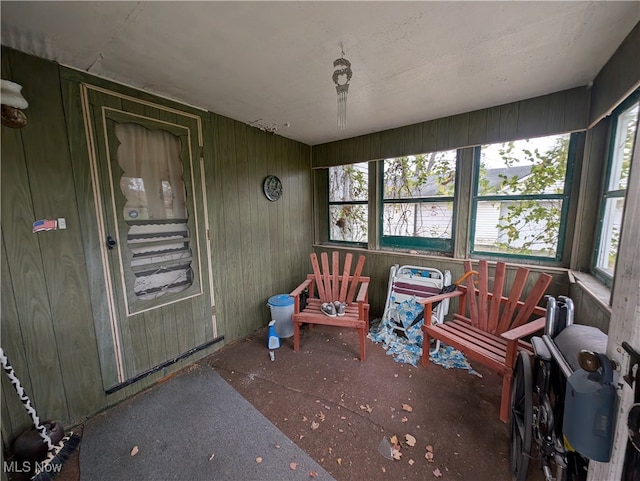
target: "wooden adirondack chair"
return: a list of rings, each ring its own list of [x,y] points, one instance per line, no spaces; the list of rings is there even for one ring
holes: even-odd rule
[[[503,296],[506,265],[500,261],[496,265],[493,286],[493,292],[489,292],[489,278],[487,262],[481,259],[478,266],[477,287],[473,276],[466,277],[466,285],[460,287],[455,291],[434,296],[418,302],[425,304],[425,319],[431,319],[432,303],[447,298],[460,297],[458,314],[454,314],[453,319],[442,324],[426,324],[422,327],[424,334],[423,346],[429,346],[430,339],[436,339],[461,351],[469,358],[482,364],[495,371],[503,377],[500,419],[504,422],[508,421],[513,371],[518,350],[524,349],[532,352],[531,345],[521,339],[544,328],[546,310],[537,305],[552,280],[552,275],[541,274],[524,302],[520,300],[529,272],[527,268],[519,267],[508,297]],[[426,367],[429,362],[429,350],[423,348],[421,363]],[[472,268],[471,261],[464,261],[465,272],[470,272]],[[540,318],[529,322],[533,316]]]
[[[352,253],[346,253],[344,267],[341,274],[339,267],[339,252],[335,251],[332,254],[332,266],[330,271],[328,256],[326,252],[321,253],[321,267],[315,253],[310,254],[313,273],[289,295],[294,297],[294,313],[292,317],[294,325],[294,351],[298,351],[300,346],[300,328],[303,323],[328,325],[355,328],[359,331],[360,345],[360,360],[365,361],[365,340],[368,329],[369,312],[368,295],[369,277],[360,276],[366,259],[364,255],[360,256],[352,276],[350,273],[352,260]],[[347,304],[345,316],[328,317],[321,310],[322,303],[337,301]],[[300,300],[300,294],[308,287],[309,297],[306,305],[301,311]]]

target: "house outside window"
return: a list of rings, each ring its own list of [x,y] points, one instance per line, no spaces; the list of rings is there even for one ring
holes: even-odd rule
[[[380,209],[381,229],[381,246],[410,248],[445,252],[452,252],[453,247],[454,217],[454,198],[456,186],[456,172],[457,150],[450,150],[386,159],[380,163],[382,171],[380,176],[382,197]]]
[[[562,251],[567,212],[572,165],[572,143],[570,134],[564,134],[488,145],[476,148],[471,231],[471,252],[486,255],[560,260]]]
[[[368,162],[328,168],[329,186],[328,194],[329,214],[329,240],[333,242],[341,242],[360,245],[366,245],[368,241]]]
[[[629,171],[633,156],[634,144],[638,127],[638,119],[640,107],[640,91],[637,91],[628,99],[613,113],[608,164],[601,204],[598,241],[595,259],[595,272],[606,284],[610,285],[613,278],[617,256]]]

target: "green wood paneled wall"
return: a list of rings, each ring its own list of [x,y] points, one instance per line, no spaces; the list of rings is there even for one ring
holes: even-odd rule
[[[27,126],[19,130],[2,127],[2,233],[3,240],[2,313],[2,344],[9,358],[15,363],[18,376],[27,380],[30,395],[41,417],[68,421],[78,413],[91,413],[100,408],[104,402],[90,305],[83,259],[83,242],[79,228],[79,221],[57,65],[11,51],[2,51],[3,77],[14,79],[22,85],[29,102]],[[29,424],[25,415],[12,409],[2,409],[3,433],[9,437]],[[68,229],[32,234],[32,224],[36,219],[66,217]],[[15,396],[10,387],[4,389],[6,399]]]
[[[575,131],[586,130],[588,122],[589,104],[589,92],[585,87],[580,87],[526,100],[443,118],[343,140],[313,146],[313,168],[326,167],[420,153],[461,148],[478,145]]]
[[[594,80],[591,92],[591,104],[589,120],[590,125],[594,124],[605,116],[610,114],[617,105],[621,102],[640,85],[640,63],[639,59],[640,45],[640,23],[638,23],[625,39]]]
[[[30,105],[26,112],[30,123],[22,129],[2,128],[2,265],[1,342],[41,417],[58,419],[69,426],[151,385],[163,377],[221,347],[222,342],[108,396],[104,394],[97,339],[96,317],[108,316],[102,278],[89,274],[100,270],[101,262],[87,147],[78,86],[82,81],[141,99],[200,115],[203,121],[205,173],[218,330],[228,344],[267,324],[271,317],[266,302],[271,295],[292,291],[306,273],[306,258],[312,247],[311,147],[248,126],[225,117],[177,104],[142,92],[61,67],[53,63],[9,49],[2,48],[2,78],[19,82]],[[6,444],[31,423],[10,385],[2,375],[2,440]],[[152,341],[182,334],[173,332],[170,318],[140,338],[140,347],[149,359],[161,357],[157,351],[167,344]],[[262,191],[263,178],[270,174],[281,177],[285,193],[277,203],[267,200]],[[65,217],[68,229],[32,234],[32,224],[35,219]]]

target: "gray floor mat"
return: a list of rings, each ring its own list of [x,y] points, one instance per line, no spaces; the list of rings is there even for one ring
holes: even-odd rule
[[[246,481],[329,480],[333,479],[326,471],[290,440],[213,370],[205,366],[195,366],[190,370],[180,374],[89,420],[85,425],[80,456],[81,481],[178,480]],[[138,454],[130,456],[135,445],[138,449]],[[318,477],[309,477],[313,470]],[[297,463],[294,471],[290,463]]]

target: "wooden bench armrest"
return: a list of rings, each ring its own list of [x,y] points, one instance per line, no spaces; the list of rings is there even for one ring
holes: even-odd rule
[[[546,318],[539,318],[535,320],[518,327],[505,332],[501,334],[501,337],[510,341],[517,340],[529,335],[535,333],[544,329],[546,321]]]
[[[363,282],[360,287],[356,298],[356,302],[358,303],[362,303],[366,302],[367,293],[369,285],[369,283],[367,282]]]
[[[429,304],[451,298],[457,297],[463,294],[463,292],[459,290],[457,290],[447,293],[439,294],[423,299],[417,299],[417,303],[424,305]]]
[[[312,280],[313,279],[307,279],[301,283],[296,289],[289,294],[290,296],[295,297],[299,296],[305,288],[306,288],[311,284]]]

